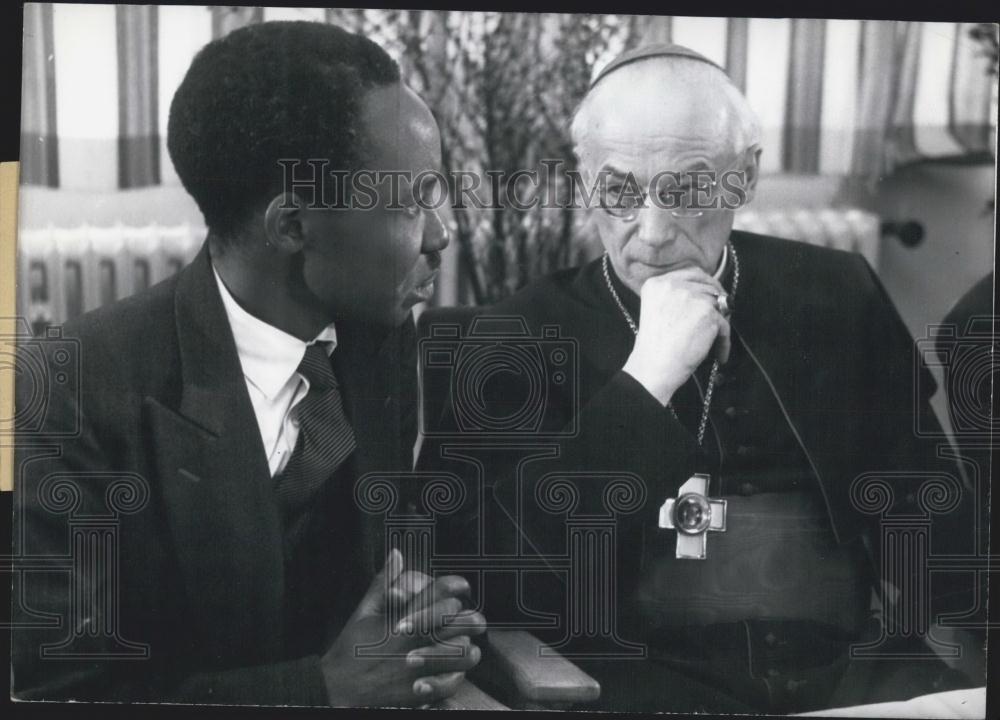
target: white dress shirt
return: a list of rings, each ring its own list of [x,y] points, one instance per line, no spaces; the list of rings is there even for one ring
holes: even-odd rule
[[[271,476],[275,476],[284,469],[295,447],[299,432],[299,424],[296,407],[309,391],[309,381],[296,371],[308,346],[317,342],[325,343],[328,356],[337,346],[337,335],[333,325],[327,326],[315,339],[308,343],[258,319],[242,308],[233,297],[213,267],[213,271],[233,335],[247,388],[256,417]]]

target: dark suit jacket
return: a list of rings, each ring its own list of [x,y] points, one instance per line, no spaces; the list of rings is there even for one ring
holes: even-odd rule
[[[124,507],[113,519],[117,539],[110,560],[118,564],[118,584],[86,583],[87,562],[80,560],[72,569],[26,573],[19,583],[14,620],[26,625],[14,632],[13,692],[18,698],[175,701],[263,704],[326,704],[326,694],[316,655],[288,658],[283,639],[284,577],[281,524],[262,443],[231,332],[212,273],[207,246],[181,273],[144,293],[86,315],[65,327],[63,337],[78,340],[81,373],[53,386],[41,430],[18,433],[16,488],[16,546],[19,553],[42,557],[82,556],[81,547],[70,547],[70,526]],[[416,429],[416,376],[413,319],[399,330],[388,331],[338,324],[339,346],[333,357],[357,440],[355,473],[410,470]],[[356,558],[336,580],[337,596],[328,601],[350,612],[383,561],[382,525],[367,515],[350,545],[329,547],[330,557],[316,557],[315,577],[320,578],[339,555]],[[57,645],[73,635],[77,658],[39,659],[43,644]],[[32,403],[30,382],[19,383],[19,408]],[[119,619],[113,633],[88,633],[91,628],[108,628],[115,613]],[[322,652],[328,628],[316,628],[317,652]],[[114,654],[143,653],[146,659],[115,659]],[[80,592],[109,593],[90,603]],[[59,505],[59,498],[76,497],[74,508]],[[108,492],[117,479],[127,487]],[[50,484],[66,478],[69,488]]]
[[[924,513],[920,486],[935,476],[962,493],[962,503],[972,500],[953,461],[939,457],[940,427],[927,401],[936,388],[932,376],[914,354],[914,342],[873,271],[860,255],[736,231],[730,237],[738,252],[742,271],[733,323],[734,337],[761,367],[813,469],[836,537],[842,544],[862,536],[877,571],[881,522],[886,514]],[[434,375],[424,386],[428,436],[418,466],[463,475],[472,487],[464,512],[454,516],[438,547],[441,552],[469,552],[482,527],[494,551],[556,555],[566,552],[566,530],[558,515],[539,509],[535,494],[540,480],[552,472],[567,474],[577,487],[576,515],[608,515],[605,479],[593,476],[631,473],[644,487],[644,500],[634,512],[618,514],[617,588],[627,597],[643,564],[643,532],[656,528],[658,509],[696,469],[695,437],[622,369],[635,340],[609,293],[597,262],[547,276],[492,307],[468,312],[482,318],[508,316],[523,319],[532,337],[543,338],[543,325],[557,325],[558,336],[575,344],[579,364],[572,382],[554,383],[546,365],[543,412],[536,435],[505,443],[500,432],[485,440],[475,431],[459,432],[454,419],[454,388]],[[952,512],[933,516],[933,552],[967,554],[973,551],[971,517],[964,504]],[[494,374],[482,390],[482,416],[513,417],[525,394],[523,373]],[[522,599],[527,610],[559,612],[566,590],[554,582],[543,589],[537,573],[525,582]],[[854,480],[870,472],[890,487],[887,506],[880,513],[878,489],[852,493]],[[514,595],[511,589],[486,594],[487,617],[493,621],[509,611]],[[974,601],[967,589],[961,591],[938,576],[932,586],[936,595],[956,594],[951,609],[965,610]],[[475,506],[480,496],[491,499],[494,515],[481,519]],[[424,336],[442,315],[428,312],[420,320]],[[547,456],[537,449],[547,443],[556,448]],[[562,437],[543,437],[562,428],[569,433]],[[470,334],[467,316],[463,336]],[[459,457],[475,455],[473,463]]]

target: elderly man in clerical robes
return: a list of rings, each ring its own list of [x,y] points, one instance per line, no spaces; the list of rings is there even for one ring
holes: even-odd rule
[[[929,627],[946,624],[942,611],[965,612],[976,602],[967,575],[900,566],[916,555],[894,556],[904,527],[924,527],[930,554],[963,554],[973,550],[971,499],[956,468],[920,430],[940,428],[927,402],[935,387],[925,367],[914,362],[913,341],[870,266],[856,254],[733,230],[734,210],[752,198],[760,168],[759,129],[745,99],[718,65],[680,46],[651,46],[619,56],[596,79],[573,120],[572,133],[584,184],[600,205],[591,212],[606,253],[594,262],[546,277],[497,305],[484,309],[462,337],[479,334],[489,320],[495,333],[514,333],[522,320],[533,337],[572,340],[578,352],[562,382],[548,382],[533,437],[505,443],[502,422],[480,434],[456,408],[461,382],[435,397],[432,386],[420,467],[459,474],[471,483],[467,505],[443,528],[438,550],[452,555],[475,552],[506,555],[476,588],[492,622],[524,623],[571,656],[602,683],[601,707],[617,710],[794,712],[908,697],[985,682],[962,674],[937,658],[952,651]],[[600,573],[602,552],[612,571],[593,587],[567,582],[566,557],[576,552],[564,521],[614,517],[614,542],[597,551],[594,573]],[[514,373],[486,373],[474,401],[483,416],[516,420],[524,376]],[[535,556],[534,570],[504,571],[526,556]]]

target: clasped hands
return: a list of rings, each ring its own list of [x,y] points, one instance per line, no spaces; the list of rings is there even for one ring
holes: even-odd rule
[[[486,631],[486,620],[480,612],[463,607],[470,591],[467,581],[454,575],[433,579],[420,572],[404,571],[402,553],[394,549],[342,631],[321,659],[321,667],[331,705],[356,707],[371,706],[409,707],[430,704],[453,695],[466,675],[480,660],[480,651],[471,638]],[[402,618],[389,628],[393,617]],[[363,648],[378,646],[366,652]]]

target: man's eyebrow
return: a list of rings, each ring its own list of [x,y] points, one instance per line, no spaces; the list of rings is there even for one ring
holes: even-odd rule
[[[697,158],[689,164],[680,163],[681,166],[680,171],[682,172],[702,170],[706,170],[710,171],[715,169],[713,162],[709,159],[703,156]]]
[[[624,178],[628,176],[629,172],[615,167],[609,164],[605,164],[601,169],[600,173],[608,173],[615,176]]]

